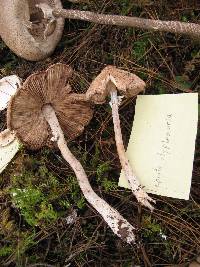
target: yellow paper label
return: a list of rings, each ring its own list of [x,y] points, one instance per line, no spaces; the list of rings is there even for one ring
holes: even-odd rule
[[[195,141],[197,132],[198,112],[198,93],[182,94],[148,95],[139,95],[137,98],[134,122],[127,150],[127,155],[134,172],[141,184],[147,192],[159,195],[183,199],[189,199],[195,147]],[[122,171],[119,181],[119,186],[129,188],[128,183]]]

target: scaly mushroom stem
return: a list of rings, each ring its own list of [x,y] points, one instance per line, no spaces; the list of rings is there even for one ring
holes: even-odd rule
[[[114,128],[116,144],[119,157],[122,168],[124,172],[126,178],[133,193],[139,202],[143,205],[147,207],[152,211],[154,209],[150,202],[155,202],[152,198],[148,196],[148,195],[142,188],[136,176],[135,176],[128,160],[125,153],[125,149],[123,143],[121,130],[120,123],[119,114],[118,110],[119,100],[117,95],[117,91],[115,85],[111,82],[108,83],[107,87],[110,92],[111,98],[110,104],[112,109],[112,113]]]
[[[50,126],[53,136],[57,142],[59,148],[63,157],[67,161],[74,171],[81,189],[84,195],[87,200],[100,214],[110,227],[114,233],[128,243],[134,243],[135,241],[134,231],[134,227],[125,219],[113,208],[105,201],[98,196],[93,190],[89,182],[86,174],[82,166],[78,160],[74,156],[70,151],[66,143],[63,132],[60,126],[54,110],[51,105],[45,105],[43,109],[43,114],[45,118]]]
[[[59,9],[54,9],[52,12],[53,16],[71,19],[83,20],[99,24],[112,25],[127,27],[131,27],[140,28],[148,30],[160,31],[167,32],[190,35],[193,38],[199,40],[200,38],[200,25],[193,23],[188,23],[177,21],[166,21],[149,19],[134,17],[127,16],[111,15],[101,14],[88,11],[73,10]]]

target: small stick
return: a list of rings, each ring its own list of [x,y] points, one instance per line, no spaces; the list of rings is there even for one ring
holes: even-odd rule
[[[135,237],[134,232],[135,228],[125,219],[120,215],[118,211],[113,208],[105,201],[98,196],[93,190],[88,180],[88,178],[81,164],[74,156],[69,149],[66,143],[63,132],[60,126],[54,110],[51,105],[45,105],[43,109],[43,114],[45,118],[50,126],[53,136],[56,141],[59,148],[63,157],[67,161],[74,171],[76,175],[78,182],[83,193],[88,202],[97,210],[115,234],[128,243],[135,243]]]
[[[139,202],[143,205],[147,207],[152,211],[154,209],[150,202],[155,202],[142,188],[137,178],[134,174],[129,162],[129,161],[126,156],[122,136],[120,124],[119,113],[118,111],[119,101],[117,94],[117,91],[115,85],[110,81],[107,85],[108,90],[110,91],[111,99],[110,104],[112,109],[112,113],[114,128],[116,144],[119,157],[122,168],[124,171],[125,176],[133,193]]]

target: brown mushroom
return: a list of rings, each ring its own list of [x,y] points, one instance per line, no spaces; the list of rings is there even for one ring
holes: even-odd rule
[[[54,50],[59,41],[62,36],[64,25],[64,18],[45,17],[43,13],[40,8],[36,7],[37,4],[42,3],[47,5],[52,8],[62,8],[61,0],[17,0],[15,1],[1,0],[0,23],[0,36],[11,50],[19,56],[32,61],[37,61],[45,58],[49,56]]]
[[[20,141],[29,148],[33,149],[37,149],[53,141],[59,148],[64,158],[71,166],[75,173],[81,189],[86,199],[101,215],[116,235],[124,239],[127,243],[131,243],[135,241],[134,231],[134,227],[113,208],[96,194],[91,187],[86,174],[81,164],[70,151],[65,140],[64,133],[68,141],[73,139],[83,131],[85,125],[88,124],[92,116],[93,112],[84,94],[76,94],[71,92],[70,86],[67,82],[72,73],[72,69],[68,66],[61,64],[55,64],[46,71],[31,75],[25,82],[22,87],[11,100],[8,110],[8,127],[15,132]]]
[[[92,82],[86,93],[86,98],[96,104],[100,104],[105,102],[106,101],[106,97],[110,94],[110,88],[108,87],[108,83],[111,82],[116,86],[118,91],[123,95],[127,97],[131,97],[135,96],[139,93],[144,90],[145,84],[143,80],[142,80],[137,76],[136,75],[126,71],[122,70],[110,65],[110,66],[105,67],[101,72]]]
[[[81,94],[76,94],[71,92],[71,87],[67,82],[72,74],[72,68],[63,64],[55,64],[45,71],[34,74],[28,77],[23,86],[15,95],[9,105],[8,110],[8,127],[16,132],[18,139],[22,141],[25,145],[31,149],[40,149],[41,147],[51,143],[51,135],[49,131],[49,127],[42,113],[42,108],[47,104],[51,104],[55,110],[60,122],[62,128],[65,133],[67,140],[69,141],[81,134],[86,124],[89,123],[93,113],[88,103],[83,99],[81,102]]]
[[[151,198],[150,198],[146,192],[142,188],[130,165],[125,153],[125,149],[123,143],[122,135],[121,131],[118,107],[120,103],[119,99],[117,95],[117,90],[123,95],[127,97],[131,97],[135,96],[140,92],[144,90],[145,86],[145,82],[137,76],[129,72],[122,70],[118,69],[114,66],[109,66],[104,68],[100,74],[94,79],[86,93],[86,98],[93,103],[98,104],[105,102],[106,97],[110,95],[111,99],[110,104],[111,104],[113,120],[115,135],[116,144],[119,157],[122,168],[124,170],[125,176],[133,193],[141,204],[148,207],[152,212],[153,207],[149,202],[156,202]]]

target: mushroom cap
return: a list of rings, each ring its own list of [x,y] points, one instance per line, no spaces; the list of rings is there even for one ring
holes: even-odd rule
[[[44,105],[49,104],[53,107],[66,138],[68,142],[81,134],[84,129],[84,126],[88,124],[93,115],[93,111],[90,107],[90,104],[87,102],[84,94],[77,94],[72,92],[68,81],[73,72],[70,66],[58,63],[58,64],[53,65],[45,71],[39,72],[28,77],[22,86],[12,98],[9,104],[7,115],[7,123],[9,129],[15,131],[17,137],[24,145],[33,150],[38,149],[46,145],[52,145],[51,137],[52,137],[50,128],[43,115],[42,110]]]
[[[41,18],[41,13],[38,8],[34,6],[40,3],[48,4],[51,8],[62,8],[61,0],[16,0],[12,1],[8,0],[1,0],[0,23],[0,35],[3,40],[6,44],[13,52],[19,56],[28,60],[34,61],[38,61],[48,57],[48,56],[52,54],[56,46],[61,39],[64,27],[65,20],[62,18],[56,18],[54,23],[50,23]],[[45,33],[44,26],[49,24],[48,36],[44,37]],[[31,25],[41,29],[35,31],[30,29]],[[41,23],[38,23],[37,19],[42,20]],[[34,22],[31,24],[32,20]]]
[[[96,104],[100,104],[105,102],[106,98],[109,94],[109,87],[107,86],[110,81],[116,86],[116,88],[120,93],[128,98],[132,97],[136,95],[142,91],[144,91],[145,86],[145,82],[137,76],[127,71],[122,70],[110,65],[110,66],[105,67],[98,76],[94,79],[86,93],[86,98],[92,102]]]

